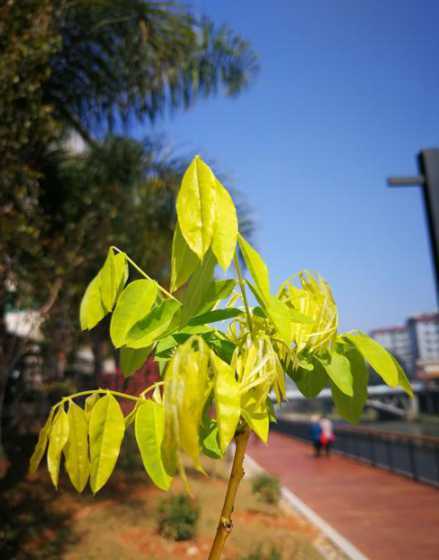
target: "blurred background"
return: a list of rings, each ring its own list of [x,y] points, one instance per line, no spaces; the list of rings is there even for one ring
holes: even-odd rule
[[[0,3],[0,437],[1,488],[6,497],[1,507],[0,549],[4,558],[131,558],[122,543],[147,539],[136,553],[149,558],[204,557],[203,531],[211,531],[216,521],[203,520],[200,540],[179,550],[153,540],[154,514],[143,529],[132,527],[151,489],[137,495],[137,475],[128,483],[123,473],[137,470],[136,462],[121,465],[120,476],[100,501],[98,514],[90,498],[64,494],[58,503],[43,473],[37,491],[26,476],[27,461],[47,411],[60,397],[79,388],[108,387],[137,393],[159,374],[151,359],[128,381],[118,369],[118,357],[108,343],[106,321],[91,333],[80,333],[77,309],[86,285],[100,267],[110,244],[120,247],[154,277],[167,286],[171,238],[175,222],[174,203],[182,173],[196,152],[209,162],[234,195],[242,228],[267,261],[275,286],[302,269],[319,272],[331,285],[339,308],[342,331],[359,327],[387,347],[401,362],[416,391],[411,402],[397,390],[385,388],[372,371],[367,406],[359,428],[344,426],[333,410],[329,390],[306,402],[291,382],[278,427],[291,441],[308,440],[311,414],[329,414],[336,428],[335,449],[341,457],[349,456],[423,482],[430,491],[439,483],[439,315],[437,311],[437,252],[435,194],[439,193],[439,73],[438,2],[429,0],[270,2],[194,0],[186,3],[136,0],[5,0]],[[229,558],[327,558],[346,557],[314,529],[298,519],[295,526],[272,529],[296,535],[287,550],[254,549],[251,533],[241,551],[237,540]],[[119,543],[106,549],[97,536],[115,524],[104,505],[117,499],[127,526]],[[241,516],[260,515],[262,525],[275,514],[254,502],[250,492]],[[412,178],[404,188],[388,187],[387,179],[395,175]],[[91,515],[97,531],[90,536],[85,529]],[[134,496],[131,511],[127,511],[127,496]],[[434,558],[426,549],[419,558]]]

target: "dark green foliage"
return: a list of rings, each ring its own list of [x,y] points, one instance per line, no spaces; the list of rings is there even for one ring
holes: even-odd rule
[[[267,474],[260,474],[253,479],[252,484],[252,489],[253,493],[257,495],[260,499],[266,503],[271,504],[277,504],[280,498],[281,492],[280,482],[278,478]]]
[[[196,528],[199,516],[199,509],[195,501],[185,494],[172,495],[162,500],[158,509],[158,524],[160,534],[169,539],[177,541],[188,540],[194,537],[196,532]]]

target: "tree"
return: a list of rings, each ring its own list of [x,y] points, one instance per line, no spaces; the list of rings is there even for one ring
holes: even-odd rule
[[[0,252],[0,417],[7,378],[20,353],[7,334],[4,319],[7,306],[40,308],[44,316],[52,310],[71,270],[86,269],[93,260],[93,255],[78,252],[85,242],[90,222],[101,225],[112,210],[105,201],[109,199],[95,189],[104,188],[102,182],[96,183],[92,194],[85,184],[79,189],[74,170],[65,156],[65,141],[73,128],[90,144],[117,125],[157,118],[167,109],[186,108],[200,98],[221,91],[228,95],[236,95],[245,87],[256,71],[255,56],[246,42],[226,28],[217,29],[208,19],[198,20],[177,3],[136,0],[77,0],[53,3],[47,0],[35,0],[25,3],[9,0],[1,6],[0,121],[7,124],[1,129],[0,146],[6,150],[1,171]]]
[[[367,399],[368,363],[391,388],[400,385],[411,398],[413,393],[406,376],[396,359],[374,340],[360,332],[338,333],[338,310],[329,286],[322,278],[301,272],[296,284],[288,279],[273,293],[268,269],[261,256],[239,232],[236,209],[228,192],[200,157],[196,156],[184,174],[176,203],[177,221],[174,233],[171,262],[171,288],[167,290],[136,264],[125,252],[111,246],[104,264],[88,285],[80,305],[80,320],[82,330],[93,330],[106,316],[111,315],[109,333],[113,346],[120,351],[122,367],[127,376],[150,354],[163,366],[163,379],[149,386],[138,396],[103,389],[87,390],[65,397],[52,407],[30,462],[30,471],[35,472],[47,449],[47,466],[53,485],[58,488],[61,461],[64,454],[67,474],[76,490],[81,493],[89,482],[94,495],[106,484],[116,464],[127,425],[134,423],[135,436],[146,472],[160,489],[169,491],[174,476],[180,475],[188,488],[183,456],[187,456],[198,471],[203,472],[202,454],[220,459],[233,439],[237,444],[225,498],[208,560],[219,560],[233,525],[231,517],[239,484],[244,474],[243,463],[250,431],[267,444],[270,422],[275,418],[271,398],[280,403],[286,399],[286,374],[291,377],[306,398],[315,398],[323,388],[330,387],[336,409],[343,418],[354,423],[358,422]],[[214,271],[217,264],[227,275],[233,262],[237,278],[215,280]],[[118,399],[134,401],[134,409],[124,418]],[[244,281],[238,257],[238,246],[250,273],[250,280]],[[254,294],[257,305],[249,306],[248,289]],[[224,320],[231,321],[222,329],[217,325]],[[130,278],[130,269],[141,278]],[[77,404],[85,396],[84,408]]]
[[[50,59],[51,74],[45,86],[45,99],[54,109],[58,117],[77,130],[85,139],[89,139],[94,131],[105,131],[119,123],[126,125],[133,121],[154,120],[167,109],[187,108],[201,97],[206,97],[221,91],[230,96],[238,95],[251,80],[257,71],[256,58],[248,43],[225,26],[218,29],[208,18],[197,19],[179,2],[158,2],[139,0],[78,0],[60,13],[57,23],[62,39],[62,48]]]

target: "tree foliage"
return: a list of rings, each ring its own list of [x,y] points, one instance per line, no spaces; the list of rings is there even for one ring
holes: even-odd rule
[[[227,95],[236,95],[247,85],[257,69],[255,55],[247,43],[228,28],[217,29],[210,20],[195,17],[180,3],[137,0],[80,0],[51,2],[47,0],[8,0],[0,5],[0,151],[2,155],[0,182],[0,409],[8,373],[20,354],[20,345],[7,334],[4,319],[6,308],[37,309],[52,320],[44,324],[55,344],[68,329],[72,305],[76,305],[80,290],[104,247],[116,241],[124,245],[127,238],[132,242],[133,255],[164,280],[168,272],[165,261],[175,218],[173,207],[175,175],[179,170],[176,160],[158,158],[156,149],[135,141],[105,136],[112,126],[154,120],[166,111],[189,107],[197,100],[220,91]],[[79,133],[88,146],[83,155],[69,153],[72,131]]]
[[[357,422],[367,395],[367,362],[391,386],[401,385],[410,396],[412,391],[401,368],[385,349],[364,334],[357,332],[339,333],[337,308],[329,286],[322,278],[299,272],[298,282],[286,281],[276,293],[272,292],[268,269],[259,253],[232,227],[225,233],[217,224],[223,217],[223,187],[208,166],[197,155],[185,172],[177,198],[177,215],[180,240],[174,247],[171,260],[179,263],[176,268],[182,271],[186,261],[181,260],[193,247],[196,264],[185,271],[183,286],[172,294],[137,266],[128,255],[112,246],[103,265],[90,283],[83,297],[80,312],[82,329],[93,329],[107,314],[111,314],[110,333],[113,344],[122,353],[152,355],[162,368],[163,378],[136,397],[103,390],[89,391],[64,398],[52,410],[52,428],[45,426],[31,462],[34,471],[49,440],[49,468],[55,484],[58,474],[61,447],[69,445],[68,420],[76,410],[73,399],[92,393],[98,399],[89,418],[88,439],[91,459],[90,482],[93,493],[101,488],[113,470],[124,433],[124,420],[116,397],[125,397],[136,402],[128,421],[134,420],[137,440],[145,468],[159,488],[168,489],[174,476],[178,473],[186,482],[183,455],[190,457],[196,469],[202,471],[201,455],[222,457],[235,434],[251,429],[263,442],[267,441],[272,416],[271,396],[279,403],[286,399],[285,375],[291,376],[305,396],[315,396],[325,386],[330,386],[338,412],[349,421]],[[238,279],[215,280],[215,264],[224,264],[224,253],[235,265]],[[251,278],[244,283],[237,254],[239,244]],[[254,294],[258,305],[250,307],[247,296],[248,287]],[[127,267],[141,278],[132,278],[127,272]],[[236,210],[233,204],[228,208],[236,219]]]
[[[205,162],[197,155],[184,173],[176,201],[177,219],[171,261],[174,279],[171,293],[143,270],[125,253],[116,247],[110,247],[105,262],[88,285],[80,306],[81,329],[90,330],[110,314],[110,339],[121,354],[125,376],[133,372],[132,363],[151,354],[162,370],[162,379],[144,390],[138,397],[103,389],[90,390],[65,397],[53,407],[30,461],[30,472],[37,470],[47,448],[48,467],[53,483],[57,486],[63,450],[66,457],[65,466],[74,487],[82,492],[88,479],[94,494],[103,487],[114,469],[127,425],[134,421],[136,439],[146,472],[158,488],[168,491],[175,476],[180,475],[189,491],[184,458],[188,457],[198,471],[203,472],[202,455],[221,459],[234,437],[237,445],[234,462],[220,521],[209,559],[219,559],[231,526],[230,518],[239,481],[243,474],[242,463],[250,430],[266,444],[271,420],[275,419],[271,399],[279,403],[286,399],[286,374],[291,377],[306,397],[315,396],[327,385],[331,388],[335,405],[341,416],[352,422],[358,421],[367,397],[368,363],[391,386],[399,385],[412,397],[412,390],[400,366],[386,350],[362,332],[339,333],[337,308],[329,286],[322,278],[299,272],[297,282],[288,279],[276,293],[272,292],[269,271],[261,256],[238,231],[236,209],[228,193]],[[233,260],[237,278],[215,279],[215,266],[220,264],[227,274]],[[74,401],[86,395],[94,399],[91,412],[81,409]],[[134,402],[133,409],[125,419],[117,398],[126,398]],[[238,258],[239,247],[251,278],[244,282]],[[250,307],[247,296],[248,288],[253,292],[258,305]],[[130,277],[130,271],[141,275],[140,279]],[[223,228],[224,220],[233,227]]]

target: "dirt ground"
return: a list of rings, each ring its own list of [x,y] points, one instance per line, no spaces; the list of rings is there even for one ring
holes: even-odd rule
[[[58,492],[51,486],[44,466],[32,477],[25,476],[21,479],[2,487],[2,498],[0,506],[0,558],[7,560],[43,559],[88,560],[130,560],[134,558],[143,558],[151,560],[206,559],[215,530],[225,491],[226,464],[213,461],[206,462],[209,478],[194,472],[189,472],[192,491],[199,504],[201,512],[196,539],[183,542],[170,542],[157,533],[157,508],[160,501],[166,494],[152,486],[131,449],[124,455],[106,487],[94,498],[87,489],[82,495],[75,494],[64,475]],[[282,505],[270,506],[261,503],[251,492],[251,482],[244,480],[240,489],[233,518],[234,529],[227,543],[224,560],[242,560],[262,546],[268,551],[273,545],[284,560],[318,560],[341,557],[316,529]],[[177,479],[171,490],[176,493],[184,491],[181,484]]]

